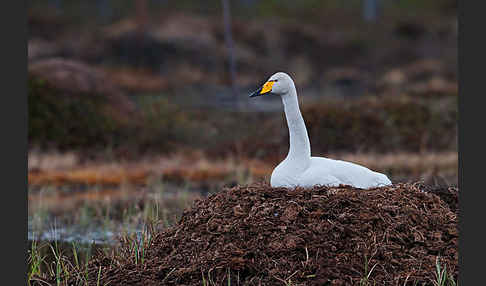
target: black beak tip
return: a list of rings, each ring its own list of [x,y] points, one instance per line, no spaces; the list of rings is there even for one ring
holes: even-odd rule
[[[259,89],[255,91],[249,95],[250,98],[260,96],[261,89]]]

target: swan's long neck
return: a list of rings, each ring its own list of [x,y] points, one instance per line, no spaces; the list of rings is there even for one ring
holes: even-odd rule
[[[290,143],[290,148],[287,157],[288,159],[299,162],[300,166],[307,167],[310,163],[310,158],[311,154],[310,143],[304,121],[300,111],[299,106],[296,89],[293,86],[288,93],[281,96],[283,103],[289,131]]]

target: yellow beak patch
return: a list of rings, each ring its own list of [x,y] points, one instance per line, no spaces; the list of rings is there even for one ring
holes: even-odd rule
[[[275,82],[273,81],[269,81],[267,82],[263,85],[261,92],[260,93],[260,94],[264,94],[270,92],[272,89],[272,87]]]

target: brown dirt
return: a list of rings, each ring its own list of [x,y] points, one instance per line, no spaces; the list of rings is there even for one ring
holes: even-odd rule
[[[357,285],[365,275],[365,260],[368,260],[369,269],[374,266],[370,277],[371,285],[403,285],[406,280],[412,285],[433,284],[436,259],[439,255],[441,263],[457,279],[458,251],[457,208],[450,209],[449,204],[456,207],[458,192],[455,188],[434,189],[416,184],[401,184],[368,190],[362,190],[344,186],[336,188],[318,187],[311,189],[288,189],[272,188],[263,184],[226,189],[203,200],[196,200],[192,208],[185,211],[179,223],[166,231],[156,234],[152,242],[148,247],[144,263],[136,265],[130,254],[116,258],[101,255],[90,264],[89,271],[92,284],[96,284],[99,269],[101,265],[101,284],[118,285],[204,285],[203,281],[208,285],[227,285],[230,276],[232,285],[283,285],[291,280],[291,285]],[[450,199],[447,203],[434,193]]]

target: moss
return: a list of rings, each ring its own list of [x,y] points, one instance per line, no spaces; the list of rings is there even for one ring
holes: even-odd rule
[[[170,103],[167,98],[158,96],[139,101],[139,109],[142,115],[142,119],[140,128],[138,132],[139,136],[136,144],[141,146],[145,149],[150,149],[156,151],[168,151],[182,144],[187,144],[194,136],[198,134],[194,121],[191,120],[189,112],[183,112],[179,106]]]
[[[313,146],[326,146],[320,151],[339,151],[343,150],[384,152],[397,150],[412,151],[416,152],[424,149],[439,150],[455,149],[455,140],[457,113],[457,106],[454,106],[454,101],[447,102],[439,109],[433,108],[437,101],[428,101],[406,96],[399,97],[365,98],[354,101],[345,101],[341,100],[312,106],[303,109]]]
[[[313,103],[301,107],[310,139],[313,154],[322,156],[329,153],[344,152],[369,152],[384,153],[400,151],[404,152],[439,151],[456,150],[457,116],[457,106],[455,98],[430,98],[426,100],[404,95],[395,97],[375,97],[371,96],[355,99],[329,99],[317,104]],[[206,123],[214,130],[211,135],[207,134],[209,144],[197,147],[206,149],[211,156],[225,156],[232,152],[239,156],[255,158],[278,162],[288,152],[288,132],[283,111],[235,114],[220,113],[210,115],[198,122]]]
[[[79,146],[88,147],[104,146],[107,144],[111,144],[117,141],[117,134],[116,130],[120,128],[119,123],[105,113],[104,108],[107,104],[106,98],[102,96],[79,94],[75,95],[69,94],[65,94],[43,80],[36,77],[30,76],[28,80],[28,110],[29,114],[28,123],[28,133],[29,143],[38,145],[45,148],[52,147],[64,149],[75,148]]]
[[[196,136],[201,132],[190,118],[190,113],[182,111],[178,106],[171,104],[162,96],[141,96],[142,99],[138,100],[138,108],[132,116],[120,116],[112,102],[105,95],[77,94],[66,94],[39,78],[30,76],[28,80],[29,142],[31,146],[37,146],[44,149],[51,148],[89,151],[101,149],[128,150],[134,154],[147,151],[166,152],[170,151],[174,148],[192,141],[198,142]]]
[[[86,149],[101,148],[124,149],[125,153],[136,154],[150,152],[164,153],[187,147],[206,151],[209,155],[220,156],[234,155],[273,160],[277,160],[288,151],[288,134],[284,116],[281,111],[253,113],[226,112],[222,110],[200,111],[185,109],[170,103],[165,95],[149,96],[139,96],[136,103],[138,107],[134,117],[120,119],[108,111],[113,108],[104,96],[66,95],[39,79],[30,77],[29,82],[29,142],[45,147],[55,147],[63,149]],[[403,95],[399,96],[377,97],[369,96],[356,99],[336,99],[301,107],[311,141],[313,154],[325,154],[331,152],[374,152],[381,153],[399,151],[419,152],[427,150],[434,151],[456,150],[457,146],[457,96],[420,98]]]

